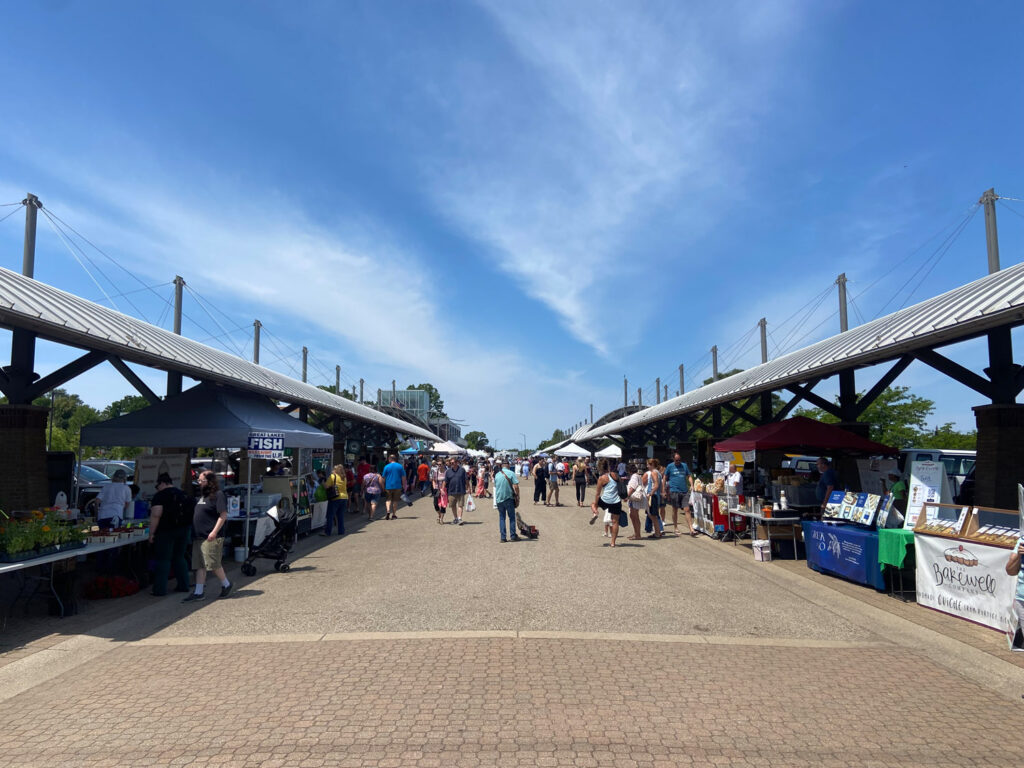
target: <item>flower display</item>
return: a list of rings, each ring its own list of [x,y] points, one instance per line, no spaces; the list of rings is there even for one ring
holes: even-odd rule
[[[6,559],[16,556],[30,555],[34,552],[40,554],[55,550],[60,546],[83,541],[89,533],[79,524],[65,521],[60,518],[60,511],[53,507],[32,510],[26,514],[8,514],[0,509],[0,555]]]

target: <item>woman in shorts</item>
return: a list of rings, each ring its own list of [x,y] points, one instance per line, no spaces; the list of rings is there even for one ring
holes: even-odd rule
[[[609,464],[607,459],[602,459],[599,465],[600,474],[595,491],[595,499],[591,506],[592,513],[591,524],[597,519],[599,506],[607,511],[611,516],[610,529],[611,547],[615,547],[619,528],[620,518],[622,511],[621,498],[618,492],[618,485],[619,477],[617,473],[609,470]]]
[[[364,475],[362,487],[364,503],[368,511],[368,521],[372,521],[376,513],[378,504],[380,500],[384,486],[384,481],[382,476],[378,472],[370,471]]]
[[[640,516],[642,511],[646,516],[648,505],[647,493],[640,470],[640,464],[632,463],[629,468],[630,476],[627,487],[628,493],[629,518],[633,528],[633,535],[628,537],[629,540],[641,540]]]

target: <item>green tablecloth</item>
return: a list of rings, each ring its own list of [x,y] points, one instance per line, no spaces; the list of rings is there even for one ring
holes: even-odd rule
[[[908,547],[913,545],[914,535],[913,530],[901,529],[879,529],[878,558],[880,566],[887,564],[892,565],[898,568],[903,565]]]

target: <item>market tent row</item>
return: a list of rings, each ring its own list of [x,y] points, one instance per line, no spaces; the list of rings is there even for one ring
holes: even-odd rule
[[[106,446],[126,445],[160,447],[243,447],[247,445],[249,433],[257,430],[283,433],[285,448],[333,448],[333,436],[284,413],[265,396],[218,386],[208,383],[202,383],[178,395],[172,396],[146,408],[105,421],[87,425],[81,429],[81,445]]]
[[[1002,270],[915,305],[854,328],[811,345],[623,417],[593,426],[578,442],[597,439],[677,418],[761,394],[820,380],[840,372],[899,359],[893,373],[898,374],[916,358],[991,396],[998,389],[989,381],[936,353],[933,348],[966,340],[1000,328],[1024,323],[1024,262]]]
[[[295,407],[313,409],[329,415],[365,423],[410,437],[435,441],[440,437],[426,429],[242,359],[3,268],[0,268],[0,326],[19,331],[28,331],[42,338],[87,350],[88,354],[52,374],[27,385],[16,385],[16,380],[32,373],[10,369],[0,383],[12,402],[26,402],[108,360],[153,402],[158,399],[124,363],[131,362],[259,394]]]
[[[759,426],[715,444],[715,451],[720,453],[775,450],[812,451],[838,451],[868,455],[892,455],[898,453],[898,449],[875,442],[842,428],[804,417],[798,416],[782,421]]]
[[[598,458],[613,458],[617,459],[622,458],[623,453],[622,448],[614,444],[612,444],[594,454]]]

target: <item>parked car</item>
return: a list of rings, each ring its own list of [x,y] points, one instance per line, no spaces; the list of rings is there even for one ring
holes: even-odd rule
[[[111,479],[117,470],[124,470],[129,481],[134,480],[135,468],[135,462],[130,460],[103,460],[91,459],[89,460],[83,460],[82,465],[86,467],[90,467],[101,472]]]
[[[931,461],[940,462],[944,465],[949,483],[951,495],[955,498],[960,495],[962,485],[970,474],[976,461],[976,451],[966,450],[910,448],[902,450],[898,458],[898,466],[909,486],[911,463],[917,461]]]
[[[75,475],[75,485],[74,496],[77,501],[77,508],[81,510],[85,509],[86,504],[98,496],[102,486],[111,482],[109,477],[93,467],[87,466],[83,462],[82,466],[76,468]]]
[[[818,457],[814,456],[794,456],[782,461],[782,468],[791,470],[794,474],[809,475],[817,471],[817,464]]]
[[[212,470],[217,475],[219,483],[222,488],[228,485],[233,485],[236,481],[236,472],[230,463],[226,460],[209,457],[197,458],[191,460],[191,467],[193,475],[193,480],[197,481],[200,473],[208,470]]]

